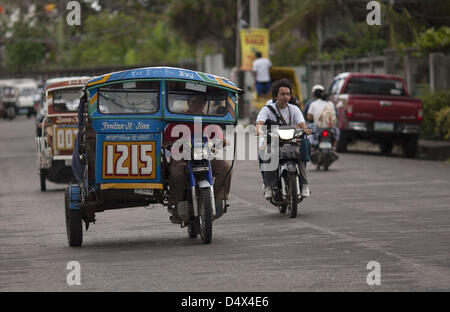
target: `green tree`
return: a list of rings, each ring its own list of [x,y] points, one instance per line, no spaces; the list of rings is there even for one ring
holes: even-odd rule
[[[39,30],[32,27],[23,22],[18,22],[11,28],[12,36],[5,41],[5,58],[4,58],[6,67],[11,71],[17,71],[19,72],[39,69],[42,65],[44,63],[47,50],[45,42],[41,39],[42,35]]]
[[[421,53],[425,55],[432,52],[441,52],[446,54],[450,53],[450,27],[443,26],[437,30],[433,28],[428,29],[420,34],[416,41],[412,44],[418,48]]]
[[[100,14],[89,16],[85,22],[85,33],[77,46],[71,53],[71,62],[73,66],[89,66],[118,65],[125,64],[126,57],[130,61],[130,50],[133,50],[136,44],[136,41],[141,31],[140,24],[133,17],[125,15],[124,13],[110,14],[106,12]]]
[[[150,64],[154,65],[159,64],[176,64],[185,59],[193,57],[192,47],[183,41],[172,31],[169,28],[161,19],[154,25],[147,24],[143,32],[142,40],[139,40],[136,49],[136,59],[139,64]]]
[[[213,47],[219,52],[223,52],[225,57],[225,62],[227,66],[232,66],[235,62],[236,36],[236,0],[178,0],[172,1],[167,10],[167,14],[170,27],[175,30],[183,40],[192,45],[197,46],[203,43]]]

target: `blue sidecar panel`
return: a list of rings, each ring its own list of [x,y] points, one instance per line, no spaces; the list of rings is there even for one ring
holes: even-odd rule
[[[126,130],[121,133],[97,133],[96,160],[96,183],[104,184],[107,183],[161,183],[161,133],[147,132],[142,131],[134,133],[124,133]],[[114,124],[116,126],[127,125],[127,122]]]

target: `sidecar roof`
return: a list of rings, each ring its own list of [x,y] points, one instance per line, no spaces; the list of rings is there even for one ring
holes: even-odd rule
[[[237,85],[226,78],[210,74],[186,69],[170,67],[147,67],[145,68],[131,69],[107,74],[91,78],[88,82],[88,88],[116,81],[143,79],[180,79],[206,83],[226,88],[234,91],[243,92]]]

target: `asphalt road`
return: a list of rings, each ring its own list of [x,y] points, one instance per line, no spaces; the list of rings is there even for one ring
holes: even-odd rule
[[[313,196],[301,204],[298,217],[294,220],[282,215],[262,198],[260,175],[255,161],[240,161],[235,163],[229,213],[215,222],[212,245],[202,245],[199,239],[188,239],[187,230],[170,223],[167,211],[162,206],[116,210],[97,213],[97,221],[85,234],[82,248],[70,248],[67,244],[64,216],[63,185],[48,183],[48,192],[40,192],[35,158],[34,135],[34,120],[22,116],[11,122],[0,119],[0,291],[265,291],[450,291],[450,165],[446,163],[381,156],[375,153],[352,152],[341,156],[328,172],[317,172],[310,164],[308,170]],[[69,286],[66,279],[70,271],[66,266],[71,260],[80,263],[80,285]],[[373,276],[375,269],[366,267],[371,260],[379,263],[380,285],[368,286],[367,275]]]

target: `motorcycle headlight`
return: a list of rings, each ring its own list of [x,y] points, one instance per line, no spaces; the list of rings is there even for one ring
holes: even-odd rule
[[[208,159],[209,157],[208,151],[205,149],[201,147],[198,147],[193,149],[193,159],[195,160]]]
[[[277,132],[279,136],[282,140],[290,140],[294,138],[295,130],[296,129],[277,129]]]

